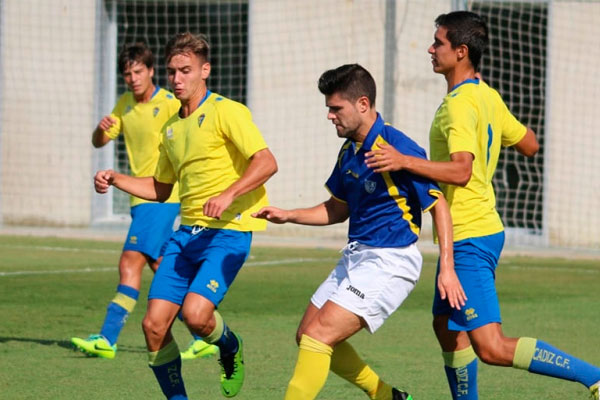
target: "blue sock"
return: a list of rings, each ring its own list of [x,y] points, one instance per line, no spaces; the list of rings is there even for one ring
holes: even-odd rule
[[[221,336],[214,344],[219,347],[221,357],[225,357],[234,354],[238,351],[239,345],[236,337],[228,327],[225,323],[223,326],[223,333]]]
[[[107,308],[107,311],[103,325],[101,329],[100,334],[106,338],[111,345],[115,344],[130,312],[133,311],[139,295],[139,291],[132,287],[124,285],[118,285],[117,289],[117,293]]]
[[[477,375],[478,359],[473,349],[470,345],[468,348],[454,352],[444,352],[443,355],[445,363],[445,370],[453,400],[478,400],[477,379]]]
[[[239,345],[236,337],[230,330],[217,310],[215,310],[214,315],[216,323],[213,331],[203,339],[208,343],[214,344],[219,347],[221,357],[226,357],[238,352]]]
[[[181,372],[181,358],[179,354],[179,350],[175,341],[173,341],[166,346],[158,351],[148,353],[149,361],[149,365],[153,372],[166,398],[172,400],[182,400],[187,399],[187,396]]]
[[[525,369],[533,373],[549,376],[581,383],[587,387],[592,385],[600,380],[600,368],[572,356],[542,341],[531,338],[524,337],[519,339],[513,361],[513,367],[521,369]]]

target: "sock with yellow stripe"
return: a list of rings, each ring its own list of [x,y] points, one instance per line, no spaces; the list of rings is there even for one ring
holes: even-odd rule
[[[526,370],[533,373],[579,382],[589,387],[600,380],[600,368],[572,356],[542,341],[532,338],[523,337],[518,340],[517,345],[513,359],[513,367]]]
[[[302,335],[299,347],[298,357],[293,376],[289,383],[284,400],[310,400],[315,398],[325,384],[329,370],[333,348],[325,344],[306,335]]]
[[[139,291],[132,287],[120,284],[117,288],[117,293],[107,308],[107,312],[105,318],[100,334],[106,338],[111,345],[115,344],[130,312],[133,311],[139,295]]]
[[[339,376],[353,384],[365,392],[373,400],[392,400],[392,387],[381,380],[377,374],[360,358],[351,344],[346,341],[344,341],[334,346],[331,361],[330,369]]]
[[[153,372],[166,398],[172,400],[180,400],[187,399],[187,395],[185,389],[181,373],[181,359],[179,349],[174,340],[160,350],[153,352],[148,352],[149,365]]]
[[[460,398],[462,400],[474,400],[478,399],[477,381],[477,373],[478,359],[471,345],[467,348],[453,352],[443,352],[446,374],[453,400]]]

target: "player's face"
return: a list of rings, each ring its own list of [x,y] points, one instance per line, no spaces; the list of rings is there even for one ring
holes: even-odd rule
[[[332,95],[326,95],[326,105],[328,108],[328,112],[327,117],[335,126],[338,136],[342,138],[354,138],[362,122],[362,118],[357,106],[358,102],[354,103],[348,100],[337,93],[333,93]]]
[[[434,35],[434,43],[429,47],[428,52],[431,56],[431,60],[434,72],[439,73],[444,75],[453,69],[457,62],[456,49],[453,49],[451,44],[447,37],[447,28],[443,26],[439,26]]]
[[[167,73],[170,86],[175,96],[184,104],[197,98],[202,96],[206,90],[206,80],[210,73],[210,64],[193,53],[175,54],[170,60],[167,66]]]
[[[133,93],[136,98],[143,97],[145,93],[152,90],[152,80],[154,72],[153,68],[148,68],[144,63],[136,62],[128,64],[123,72],[123,77],[126,84]]]

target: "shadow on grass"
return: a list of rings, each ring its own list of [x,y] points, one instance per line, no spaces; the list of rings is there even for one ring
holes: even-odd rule
[[[0,336],[0,343],[16,342],[25,343],[34,343],[47,346],[52,346],[56,345],[65,349],[74,350],[74,348],[70,340],[62,340],[44,339],[34,338],[12,337],[4,337]],[[141,346],[119,346],[118,350],[119,352],[138,353],[147,353],[146,347]]]

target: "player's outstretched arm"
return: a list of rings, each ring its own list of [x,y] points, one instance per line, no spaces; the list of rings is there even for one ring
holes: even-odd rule
[[[514,145],[515,149],[521,154],[530,157],[534,156],[539,150],[539,144],[536,138],[535,133],[532,129],[528,127],[525,135],[518,143]]]
[[[137,197],[151,201],[158,201],[162,202],[168,199],[172,191],[173,185],[156,181],[153,177],[134,177],[116,172],[112,170],[101,170],[96,173],[94,180],[94,184],[96,192],[103,194],[107,192],[110,186],[114,186],[123,191]]]
[[[330,199],[313,207],[301,209],[285,210],[275,207],[269,206],[263,208],[257,212],[252,214],[253,217],[265,219],[271,222],[281,224],[289,222],[298,224],[318,226],[329,225],[345,221],[349,217],[349,212],[347,204],[332,197]]]
[[[438,234],[440,253],[440,271],[437,280],[437,285],[442,299],[448,299],[450,306],[459,310],[464,306],[466,300],[466,296],[454,269],[453,246],[453,230],[451,217],[448,205],[444,196],[440,193],[439,199],[431,211],[436,230]]]
[[[109,116],[105,116],[99,123],[92,135],[92,143],[95,148],[99,148],[104,146],[106,144],[111,140],[109,136],[107,136],[105,132],[109,130],[116,122],[113,118]]]
[[[275,158],[269,149],[262,149],[254,154],[250,159],[250,163],[242,176],[219,195],[211,198],[204,204],[203,209],[204,215],[216,218],[220,218],[222,214],[231,204],[236,198],[257,188],[268,180],[273,175],[277,172],[278,168]]]
[[[451,161],[432,161],[417,157],[405,155],[401,153],[392,146],[387,144],[380,144],[378,149],[367,152],[365,162],[368,167],[379,173],[393,171],[406,170],[417,175],[423,176],[430,179],[438,182],[460,186],[465,186],[471,178],[472,168],[473,155],[468,152],[459,152],[451,154]]]

